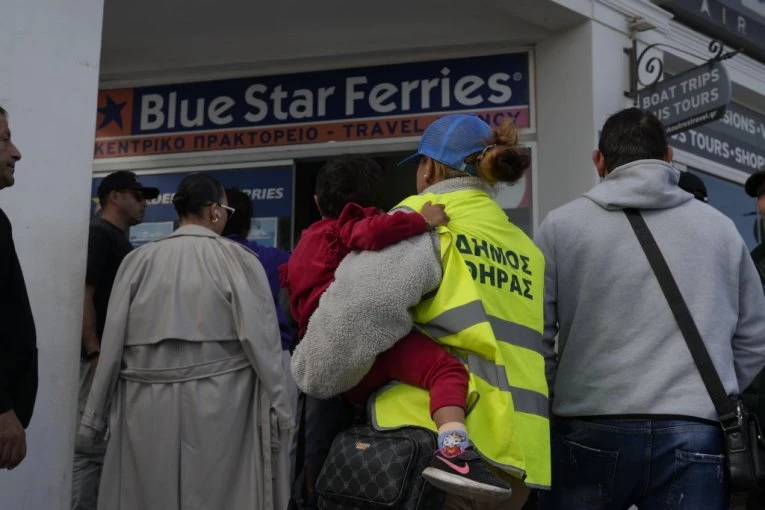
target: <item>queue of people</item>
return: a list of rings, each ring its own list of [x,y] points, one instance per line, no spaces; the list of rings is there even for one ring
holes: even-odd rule
[[[415,154],[401,164],[410,165],[417,192],[386,213],[379,208],[382,170],[371,158],[343,156],[327,163],[318,176],[315,200],[322,219],[304,231],[292,254],[247,241],[253,204],[244,192],[224,188],[212,175],[192,174],[183,179],[172,200],[180,222],[174,234],[133,250],[126,235],[129,227],[142,222],[147,202],[160,192],[142,185],[134,173],[121,171],[108,175],[98,189],[100,212],[90,229],[83,321],[78,416],[72,495],[72,510],[146,510],[337,508],[316,489],[334,437],[352,423],[366,422],[379,431],[412,427],[431,431],[438,447],[423,471],[413,473],[444,493],[443,509],[514,509],[569,510],[730,508],[731,487],[726,472],[726,449],[718,415],[658,279],[631,225],[630,215],[640,214],[661,250],[728,396],[742,395],[765,366],[765,297],[758,267],[733,223],[707,203],[706,188],[672,167],[672,150],[662,123],[649,113],[632,107],[610,116],[591,159],[602,182],[581,197],[549,213],[532,239],[511,222],[493,198],[494,184],[517,182],[531,166],[511,121],[493,128],[475,115],[447,115],[429,125]],[[8,321],[20,334],[0,344],[0,468],[14,468],[25,456],[24,428],[30,421],[36,386],[34,326],[7,219],[3,254]],[[20,154],[11,141],[6,112],[0,108],[0,185],[10,187]],[[765,198],[765,171],[746,183],[749,195]],[[364,492],[348,484],[358,508],[369,508]],[[391,469],[381,453],[376,470]],[[761,508],[757,494],[750,497],[750,508]]]

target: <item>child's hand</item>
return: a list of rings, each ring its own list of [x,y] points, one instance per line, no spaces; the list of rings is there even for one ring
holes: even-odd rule
[[[448,223],[450,218],[445,212],[445,205],[434,205],[429,201],[424,204],[420,212],[430,227],[432,228],[436,226],[444,226]]]

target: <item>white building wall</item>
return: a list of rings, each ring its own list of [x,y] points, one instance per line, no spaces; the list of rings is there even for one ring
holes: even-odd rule
[[[586,22],[536,46],[537,78],[537,116],[539,155],[539,165],[536,196],[539,220],[542,221],[549,211],[577,197],[593,185],[595,173],[591,160],[596,127],[594,123],[593,66],[592,52],[593,38],[593,22]]]
[[[88,218],[100,51],[103,0],[12,0],[3,3],[0,18],[0,102],[9,112],[13,137],[23,156],[16,168],[16,186],[0,191],[0,204],[12,221],[15,241],[24,272],[37,329],[40,380],[35,413],[27,433],[28,457],[17,469],[0,472],[0,508],[10,510],[63,510],[69,508],[84,274],[86,257]]]
[[[9,0],[0,17],[0,103],[9,109],[14,137],[24,155],[17,169],[17,186],[0,192],[0,204],[11,218],[37,324],[40,353],[40,388],[35,415],[28,433],[29,457],[16,471],[0,473],[2,509],[63,509],[69,506],[82,294],[84,274],[96,101],[98,81],[103,0]],[[703,55],[708,38],[670,21],[671,16],[646,0],[554,0],[591,20],[552,34],[534,47],[535,72],[536,132],[523,137],[537,143],[538,163],[535,198],[536,216],[541,221],[549,211],[581,195],[598,181],[590,157],[606,116],[632,103],[622,93],[629,88],[628,60],[622,49],[630,46],[628,19],[639,16],[658,28],[638,35],[645,43],[662,41]],[[518,47],[476,42],[467,45],[450,38],[451,46],[442,48],[387,49],[346,58],[324,57],[261,65],[246,74],[266,74],[369,64],[373,61],[414,61],[510,50]],[[325,156],[337,152],[411,150],[416,140],[386,140],[376,145],[345,144],[309,150],[282,148],[241,155],[226,155],[229,161]],[[764,64],[738,56],[728,63],[733,81],[748,94],[749,103],[763,99]],[[99,169],[170,167],[170,161],[126,160],[100,161]],[[220,155],[183,154],[171,159],[173,164],[202,164],[216,162]],[[223,77],[202,75],[184,78],[193,81]],[[146,82],[169,82],[153,75]],[[140,85],[132,82],[108,84],[112,86]]]

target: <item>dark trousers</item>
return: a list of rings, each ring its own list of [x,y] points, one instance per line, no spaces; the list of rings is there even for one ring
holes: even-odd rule
[[[726,476],[723,438],[720,426],[687,420],[600,420],[555,419],[552,449],[552,491],[539,494],[541,510],[626,510],[634,505],[643,510],[685,509],[690,510],[724,510],[730,508],[730,495]]]
[[[299,459],[297,469],[297,476],[293,486],[293,499],[291,508],[300,509],[317,509],[318,496],[315,491],[316,481],[326,459],[331,445],[336,435],[353,424],[359,412],[340,398],[322,400],[306,396],[305,401],[304,415],[298,434],[304,434],[303,438],[298,440]]]

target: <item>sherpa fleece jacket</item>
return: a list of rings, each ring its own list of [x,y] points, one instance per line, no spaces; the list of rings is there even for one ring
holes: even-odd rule
[[[679,171],[660,160],[641,160],[618,168],[582,197],[551,212],[540,227],[535,239],[546,259],[544,339],[548,348],[548,382],[553,392],[553,413],[564,417],[614,415],[679,415],[716,421],[717,415],[676,321],[623,210],[627,208],[639,208],[667,262],[728,393],[734,396],[747,387],[765,363],[765,297],[754,265],[745,244],[732,221],[711,206],[700,201],[678,187]],[[554,351],[555,335],[559,333],[557,357]]]
[[[297,385],[304,392],[317,398],[328,398],[344,392],[356,386],[371,367],[377,355],[385,351],[410,332],[414,324],[409,309],[420,303],[423,296],[436,289],[442,277],[439,237],[433,232],[417,236],[378,251],[354,252],[345,257],[335,273],[335,280],[321,297],[318,307],[311,317],[306,334],[294,352],[291,367]],[[462,189],[479,189],[491,195],[493,189],[477,177],[447,179],[426,189],[426,193],[445,193]]]
[[[290,299],[291,313],[298,325],[298,339],[302,338],[305,334],[310,317],[318,306],[320,297],[333,281],[335,272],[340,263],[352,250],[377,250],[428,231],[429,227],[424,217],[420,213],[396,212],[389,215],[374,207],[364,208],[354,203],[348,203],[337,219],[325,218],[313,224],[304,231],[288,262],[279,267],[279,274],[282,286],[287,289]]]

